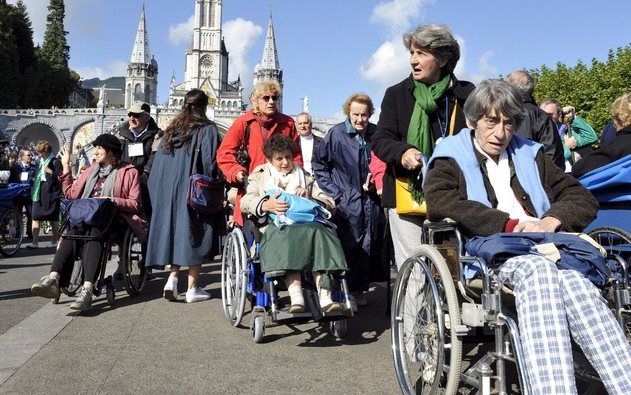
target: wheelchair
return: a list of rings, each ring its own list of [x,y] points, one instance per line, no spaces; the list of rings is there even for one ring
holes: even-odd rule
[[[103,245],[99,262],[99,275],[97,280],[94,284],[93,295],[98,298],[105,290],[107,303],[113,306],[115,299],[115,282],[112,275],[106,275],[107,264],[111,262],[119,267],[122,272],[122,283],[128,295],[132,297],[139,295],[144,288],[147,278],[147,271],[144,260],[144,248],[142,243],[125,221],[115,215],[110,218],[109,223],[100,236],[68,234],[69,227],[68,218],[63,220],[60,229],[61,239],[80,241],[100,241]],[[68,286],[60,289],[66,296],[74,296],[82,286],[84,281],[82,261],[82,251],[78,251]],[[121,231],[112,231],[114,221],[119,221],[123,224]],[[58,303],[60,298],[55,298],[52,303]]]
[[[394,288],[391,310],[392,346],[396,377],[403,393],[435,394],[512,393],[517,385],[521,393],[531,394],[521,351],[514,300],[511,290],[501,285],[487,263],[482,258],[465,256],[463,237],[455,222],[445,221],[438,223],[424,223],[422,243],[401,267]],[[628,331],[628,312],[629,280],[626,259],[618,253],[631,239],[619,239],[620,234],[604,228],[594,229],[591,234],[602,242],[606,237],[613,241],[608,248],[608,264],[616,269],[603,291],[608,299],[619,323]],[[463,343],[470,340],[484,343],[489,350],[477,361],[472,360],[465,368]],[[593,391],[593,387],[600,389],[600,380],[594,371],[575,362],[576,376]],[[467,272],[473,265],[481,276],[471,279]],[[517,382],[507,374],[516,372]]]
[[[327,325],[331,334],[339,339],[343,339],[347,331],[347,318],[353,316],[350,300],[350,293],[344,275],[337,278],[340,287],[332,293],[332,299],[342,305],[343,309],[339,312],[325,313],[321,311],[314,281],[310,274],[302,273],[303,288],[305,293],[305,311],[301,313],[289,313],[287,308],[284,308],[278,295],[279,285],[284,285],[283,279],[269,276],[262,273],[259,257],[259,250],[260,244],[252,234],[247,241],[241,228],[235,226],[226,237],[222,255],[221,288],[223,309],[225,316],[234,327],[238,327],[243,319],[247,302],[250,301],[251,322],[250,326],[251,336],[255,343],[262,343],[267,323],[279,323],[297,320],[313,320]]]
[[[15,198],[26,195],[30,189],[29,184],[10,184],[0,190],[0,255],[7,257],[11,257],[17,254],[20,248],[22,242],[25,226],[23,218],[23,214],[16,209]]]

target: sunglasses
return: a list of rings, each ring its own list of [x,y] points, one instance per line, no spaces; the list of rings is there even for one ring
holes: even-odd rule
[[[276,101],[278,100],[278,96],[276,95],[265,95],[267,96],[262,96],[261,99],[262,99],[266,102],[269,102],[270,99],[275,102]]]
[[[135,113],[128,113],[128,116],[132,118],[136,118],[136,119],[140,118],[145,114],[143,113],[139,113],[141,114]]]

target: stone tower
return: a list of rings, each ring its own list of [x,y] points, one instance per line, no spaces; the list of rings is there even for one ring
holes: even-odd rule
[[[151,105],[157,105],[158,64],[155,59],[151,56],[147,31],[146,27],[145,6],[143,4],[139,23],[130,62],[127,69],[127,74],[125,82],[125,104],[126,108],[130,107],[132,103],[139,101],[147,102]]]
[[[282,99],[283,77],[283,73],[280,68],[273,25],[272,16],[270,12],[268,27],[262,59],[260,63],[255,66],[253,80],[254,85],[260,82],[269,81],[275,81],[281,86],[281,96],[278,102],[278,111],[282,113]]]

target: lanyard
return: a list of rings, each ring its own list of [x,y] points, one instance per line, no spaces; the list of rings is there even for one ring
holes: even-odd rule
[[[441,122],[439,114],[437,112],[437,117],[440,130],[441,134],[441,139],[446,137],[448,133],[449,113],[449,100],[447,95],[445,98],[445,120],[444,124]]]

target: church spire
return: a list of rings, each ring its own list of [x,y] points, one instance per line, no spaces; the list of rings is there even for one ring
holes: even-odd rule
[[[141,15],[137,30],[134,46],[131,56],[131,63],[149,64],[151,63],[151,59],[148,35],[146,27],[145,6],[143,2]]]
[[[260,66],[261,69],[266,70],[279,70],[280,68],[277,51],[274,32],[272,16],[271,11],[270,14],[268,26],[262,60]]]

